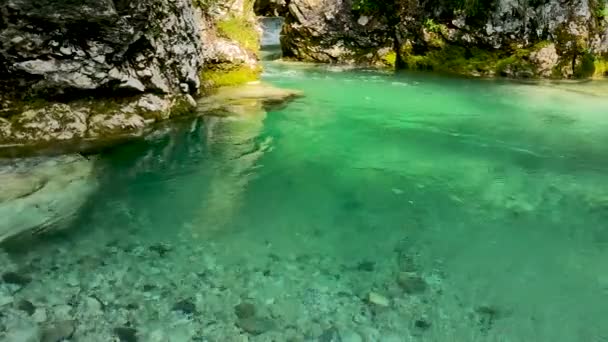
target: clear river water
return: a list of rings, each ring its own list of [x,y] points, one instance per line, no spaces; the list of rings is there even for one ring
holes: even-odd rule
[[[599,82],[534,84],[455,78],[429,74],[401,73],[275,62],[266,62],[263,80],[276,86],[301,90],[305,95],[284,106],[252,110],[239,116],[204,116],[175,123],[160,134],[103,152],[95,163],[101,187],[80,212],[72,229],[9,249],[11,262],[27,269],[33,281],[14,295],[46,308],[45,316],[72,321],[75,327],[73,341],[128,341],[132,331],[139,341],[554,341],[608,341],[608,85]]]

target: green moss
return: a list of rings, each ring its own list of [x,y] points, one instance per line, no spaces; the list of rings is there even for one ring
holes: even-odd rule
[[[594,62],[594,63],[595,68],[593,77],[607,77],[608,75],[608,59],[602,58],[597,58]]]
[[[431,70],[444,73],[471,75],[476,74],[488,74],[492,72],[499,58],[496,53],[476,48],[467,48],[459,46],[447,45],[443,48],[434,50],[428,52],[424,55],[415,55],[407,51],[402,54],[405,66],[410,69],[427,70]]]
[[[585,78],[592,77],[595,73],[595,59],[594,55],[588,52],[584,52],[581,56],[578,56],[578,60],[573,71],[573,76],[576,78]]]
[[[180,97],[175,100],[175,102],[172,107],[171,107],[169,116],[174,117],[186,115],[192,113],[192,112],[195,107],[187,100],[183,97]]]
[[[386,65],[388,66],[395,67],[396,66],[396,62],[397,56],[396,52],[392,51],[381,57],[381,61]]]
[[[235,17],[231,17],[217,23],[217,27],[220,35],[224,37],[235,41],[242,45],[245,48],[251,51],[257,52],[260,48],[259,35],[255,28],[253,23],[244,18]]]
[[[445,30],[445,25],[439,24],[438,24],[432,19],[427,19],[424,23],[424,27],[430,32],[436,33],[440,33],[444,31],[442,30]]]
[[[537,77],[537,68],[529,59],[530,54],[548,46],[551,42],[543,41],[526,48],[520,48],[515,46],[502,50],[490,50],[473,47],[468,48],[463,46],[451,45],[444,42],[440,45],[427,38],[427,45],[429,49],[426,53],[419,55],[413,54],[412,45],[404,45],[401,49],[401,56],[407,69],[430,70],[438,72],[465,75],[492,76],[492,75]]]
[[[246,66],[233,66],[232,68],[228,69],[217,68],[204,70],[201,75],[201,78],[212,87],[216,87],[238,85],[257,80],[259,77],[261,70],[258,68],[253,69]]]

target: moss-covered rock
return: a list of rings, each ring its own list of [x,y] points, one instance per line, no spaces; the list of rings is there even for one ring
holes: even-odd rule
[[[221,20],[217,23],[218,33],[222,36],[238,43],[247,50],[255,52],[259,52],[260,46],[260,35],[254,23],[241,17],[237,17],[231,16],[231,17]]]
[[[213,88],[225,86],[232,86],[251,82],[259,79],[261,71],[261,68],[254,68],[244,65],[233,65],[229,66],[224,66],[224,68],[207,69],[202,72],[201,76],[205,85],[209,88]]]
[[[608,77],[608,58],[601,57],[597,57],[594,62],[594,63],[595,68],[593,77]]]
[[[26,102],[16,103],[17,109],[13,114],[0,119],[0,146],[45,146],[51,143],[60,143],[97,140],[103,145],[106,141],[127,136],[135,136],[143,134],[152,129],[151,124],[193,111],[196,104],[190,95],[168,95],[145,94],[130,97],[112,98],[95,98],[79,99],[65,102],[37,100],[30,103]],[[94,146],[92,142],[87,146]]]
[[[583,78],[595,75],[599,56],[608,52],[608,25],[604,0],[577,0],[562,2],[556,0],[534,1],[518,1],[506,0],[480,1],[366,0],[320,1],[292,0],[289,4],[290,9],[283,32],[283,52],[286,57],[302,60],[332,63],[377,64],[466,75],[547,78]],[[388,47],[395,51],[395,55],[377,52]]]
[[[203,84],[203,89],[205,93],[216,87],[241,84],[259,79],[261,68],[258,61],[258,56],[260,48],[260,40],[261,32],[253,11],[253,0],[234,0],[223,2],[219,2],[214,11],[209,24],[204,31],[203,35],[210,43],[206,51],[205,65],[199,74]]]

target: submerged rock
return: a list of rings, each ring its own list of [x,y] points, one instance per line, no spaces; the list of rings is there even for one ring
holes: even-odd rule
[[[27,314],[31,316],[35,313],[36,309],[35,307],[30,301],[26,300],[21,300],[16,304],[16,308],[27,313]]]
[[[198,110],[200,112],[212,112],[210,111],[220,112],[235,113],[236,107],[245,105],[249,107],[253,106],[270,107],[282,105],[304,95],[301,91],[289,89],[280,88],[264,83],[257,82],[244,85],[231,87],[223,87],[219,89],[213,94],[200,100]]]
[[[41,342],[41,332],[39,328],[35,325],[28,326],[23,326],[16,329],[10,331],[5,335],[0,335],[0,337],[4,337],[6,342],[7,341],[32,342]]]
[[[421,277],[414,274],[409,273],[401,272],[398,277],[397,281],[399,285],[406,293],[411,294],[415,294],[424,292],[428,286],[425,280]]]
[[[2,279],[5,283],[17,285],[22,286],[24,286],[31,282],[32,279],[28,276],[27,275],[16,272],[7,272],[2,275]]]
[[[370,292],[368,295],[368,302],[375,305],[383,307],[387,307],[391,304],[390,303],[389,299],[375,292]]]
[[[367,272],[373,272],[375,269],[375,262],[370,261],[368,260],[364,260],[359,263],[356,268],[357,270]]]
[[[247,302],[243,302],[235,306],[235,313],[236,315],[239,319],[243,319],[255,316],[255,311],[256,313],[255,306],[251,303]]]
[[[41,342],[59,342],[64,340],[68,340],[73,334],[75,330],[75,326],[73,321],[62,321],[54,323],[54,324],[43,329],[42,333]]]
[[[118,337],[121,342],[135,342],[138,340],[137,337],[137,330],[133,328],[129,327],[118,327],[113,330],[114,334]]]
[[[173,311],[176,311],[181,312],[187,315],[191,315],[196,313],[196,306],[191,300],[187,299],[186,300],[182,300],[176,303],[172,308]]]
[[[254,335],[259,335],[276,328],[275,322],[267,318],[257,317],[248,317],[246,318],[242,318],[237,321],[237,326],[247,333]]]
[[[19,160],[2,161],[0,165],[0,242],[23,233],[36,234],[53,229],[67,226],[87,199],[97,187],[97,183],[93,170],[93,161],[78,155],[66,155],[61,157],[47,158],[34,158]]]
[[[324,331],[319,337],[318,340],[320,342],[341,342],[342,340],[339,330],[335,327],[332,326]]]

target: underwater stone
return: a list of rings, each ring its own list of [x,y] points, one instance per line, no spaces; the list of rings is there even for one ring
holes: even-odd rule
[[[6,338],[2,341],[36,342],[40,342],[40,331],[37,326],[33,325],[34,326],[28,326],[17,329],[13,331],[9,331],[7,335],[0,335],[0,336]]]
[[[259,335],[276,328],[276,324],[271,320],[267,318],[255,317],[250,317],[246,318],[237,320],[237,326],[247,333],[254,335]]]
[[[18,309],[25,312],[29,315],[33,315],[36,310],[35,306],[29,301],[27,300],[20,300],[17,304],[17,309]]]
[[[493,326],[495,322],[499,317],[499,310],[492,306],[483,305],[485,306],[480,306],[475,309],[475,313],[477,314],[478,323],[482,332],[486,332],[490,330]]]
[[[414,294],[424,292],[427,288],[427,284],[425,280],[419,276],[412,274],[401,272],[398,277],[397,281],[399,285],[406,293],[410,294]]]
[[[196,306],[191,300],[187,299],[186,300],[182,300],[178,302],[173,306],[172,310],[175,311],[179,311],[185,314],[190,315],[196,313]]]
[[[424,319],[417,319],[414,323],[415,327],[425,330],[426,330],[431,327],[431,323],[428,321]]]
[[[374,304],[379,306],[388,307],[390,304],[390,300],[385,297],[379,294],[374,292],[370,292],[368,296],[368,299],[369,303]]]
[[[7,272],[2,275],[2,279],[5,283],[17,285],[24,286],[31,282],[32,279],[29,276],[17,273],[18,272]]]
[[[340,336],[340,334],[337,328],[333,326],[324,331],[319,337],[318,340],[320,342],[341,342],[342,340]]]
[[[44,308],[37,308],[32,316],[32,318],[33,320],[38,323],[42,323],[46,321],[47,320],[47,316],[46,309]]]
[[[238,318],[241,319],[247,318],[255,316],[255,306],[251,303],[247,302],[243,302],[235,306],[235,313]]]
[[[150,250],[156,252],[160,257],[164,257],[167,253],[171,251],[171,247],[165,244],[159,243],[149,247]]]
[[[41,342],[58,342],[69,339],[73,335],[75,328],[73,321],[62,321],[54,324],[54,325],[47,327],[43,330],[42,335]]]
[[[368,260],[360,262],[357,266],[357,270],[361,271],[372,272],[374,271],[375,267],[375,263],[371,261],[366,261]]]
[[[97,315],[101,314],[103,310],[103,304],[97,299],[93,297],[87,297],[85,300],[85,306],[88,314]]]
[[[137,340],[137,330],[133,328],[127,327],[115,327],[113,331],[116,336],[118,337],[121,342],[136,342]]]
[[[356,332],[351,330],[346,330],[340,329],[340,337],[342,342],[363,342],[363,340],[361,336]]]
[[[0,243],[9,238],[28,233],[33,234],[40,234],[50,230],[67,228],[89,195],[96,189],[97,183],[93,168],[93,160],[79,155],[66,155],[52,158],[40,157],[15,160],[11,159],[7,160],[0,165],[0,215],[3,219],[0,223]]]

